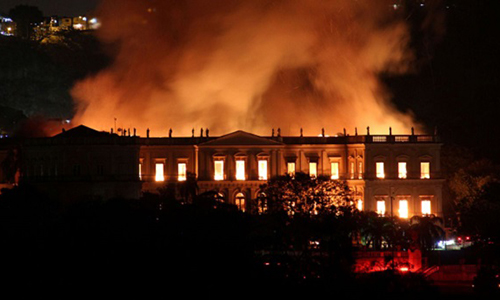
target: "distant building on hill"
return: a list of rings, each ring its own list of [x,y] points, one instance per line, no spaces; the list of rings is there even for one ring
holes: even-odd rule
[[[0,35],[9,36],[14,36],[16,31],[16,23],[10,18],[0,16]]]

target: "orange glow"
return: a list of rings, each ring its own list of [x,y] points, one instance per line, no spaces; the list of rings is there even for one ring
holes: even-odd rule
[[[429,179],[430,177],[430,163],[428,162],[421,162],[420,165],[421,175],[421,179]]]
[[[243,160],[236,160],[236,180],[245,180],[245,161]]]
[[[214,161],[214,180],[218,181],[223,180],[224,180],[224,161],[222,160],[218,160]]]
[[[331,179],[335,179],[333,180],[339,179],[339,163],[337,162],[332,162],[331,165]]]
[[[364,210],[363,209],[363,200],[359,199],[357,201],[357,209],[360,211]]]
[[[287,172],[290,176],[294,176],[295,174],[295,162],[288,162],[287,165]]]
[[[400,200],[399,203],[399,217],[402,218],[408,218],[408,201],[406,200]]]
[[[431,201],[429,200],[422,200],[421,204],[422,214],[425,215],[430,215],[431,213]]]
[[[309,174],[311,178],[316,178],[317,176],[317,163],[315,162],[310,162],[309,165]]]
[[[407,177],[407,163],[405,162],[398,162],[398,178],[402,179],[406,179]]]
[[[377,211],[376,209],[377,214],[382,215],[380,216],[384,216],[386,212],[386,208],[385,201],[381,200],[377,201]]]
[[[258,174],[259,180],[267,180],[268,176],[268,161],[266,160],[259,160],[258,163],[258,170],[259,176]]]
[[[376,177],[380,179],[386,178],[385,177],[384,162],[376,162]]]
[[[160,182],[165,180],[164,173],[164,163],[156,163],[155,166],[155,172],[156,170],[155,177],[155,181]]]
[[[178,181],[185,181],[187,178],[186,167],[186,163],[178,163]]]
[[[390,93],[379,78],[379,74],[400,74],[410,69],[413,54],[410,48],[408,26],[403,17],[387,9],[390,0],[347,0],[327,1],[313,0],[279,1],[270,6],[268,0],[239,1],[230,0],[192,1],[155,1],[154,13],[148,13],[149,1],[124,0],[103,0],[99,9],[101,26],[97,35],[103,42],[116,44],[117,52],[109,68],[83,79],[74,86],[71,93],[77,107],[75,122],[100,130],[110,130],[116,117],[118,127],[135,128],[140,136],[144,136],[148,127],[152,136],[167,136],[167,129],[175,125],[174,130],[178,136],[190,136],[192,128],[208,127],[213,135],[220,135],[239,129],[262,135],[270,135],[270,128],[282,127],[282,135],[298,135],[302,127],[306,136],[316,135],[320,128],[333,126],[331,120],[335,120],[336,131],[344,127],[352,134],[355,127],[362,128],[370,127],[372,133],[386,133],[391,126],[394,133],[409,133],[412,126],[421,131],[411,115],[399,112],[391,102]]]

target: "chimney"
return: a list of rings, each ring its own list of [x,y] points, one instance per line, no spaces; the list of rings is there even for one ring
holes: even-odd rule
[[[192,138],[194,138],[194,133],[195,129],[193,127],[192,129]]]
[[[346,136],[346,130],[347,129],[343,128],[343,135]]]
[[[323,127],[322,130],[322,137],[325,137],[325,131]]]
[[[147,128],[147,138],[149,138],[150,134],[150,130],[151,129]]]
[[[136,128],[134,128],[134,133],[133,135],[135,138],[136,134]]]
[[[274,137],[275,132],[273,127],[272,129],[272,137]]]
[[[208,139],[209,135],[209,130],[210,129],[206,128],[206,136]]]
[[[367,130],[367,134],[369,137],[370,133],[370,128],[368,125]]]
[[[169,132],[169,138],[172,138],[172,130],[170,127]]]
[[[411,127],[411,135],[413,136],[415,134],[414,131],[414,127]]]
[[[200,131],[200,137],[203,137],[203,128],[201,128]]]
[[[300,128],[300,137],[303,137],[303,128]]]
[[[356,126],[355,128],[355,136],[357,136],[358,135],[357,128]]]
[[[389,135],[392,135],[392,127],[389,127]]]
[[[279,127],[277,130],[277,136],[280,137],[281,137],[281,131]]]

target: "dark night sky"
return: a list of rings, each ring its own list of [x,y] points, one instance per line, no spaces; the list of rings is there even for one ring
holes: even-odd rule
[[[92,11],[96,7],[100,0],[0,0],[0,13],[8,14],[9,10],[18,5],[23,4],[25,5],[36,6],[43,12],[45,16],[58,15],[74,16],[83,14],[87,14]]]

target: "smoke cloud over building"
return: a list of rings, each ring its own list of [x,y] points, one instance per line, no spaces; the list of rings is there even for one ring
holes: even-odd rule
[[[191,128],[210,128],[210,133],[221,134],[240,129],[262,134],[270,134],[272,128],[280,128],[283,135],[297,135],[303,127],[305,135],[317,135],[324,127],[327,134],[334,134],[346,127],[352,134],[356,126],[362,133],[368,125],[373,133],[381,132],[386,133],[391,125],[394,133],[408,133],[412,126],[419,128],[410,114],[397,111],[390,101],[390,95],[379,79],[380,73],[399,73],[408,71],[413,57],[409,44],[408,28],[399,12],[391,7],[391,1],[351,0],[322,1],[318,0],[218,0],[164,1],[104,0],[98,10],[102,23],[99,35],[102,41],[112,44],[116,50],[115,62],[107,69],[76,84],[72,92],[78,107],[75,122],[104,130],[114,127],[115,118],[118,127],[137,128],[139,134],[144,135],[148,127],[153,135],[166,135],[168,128],[173,128],[176,135],[191,135]]]

